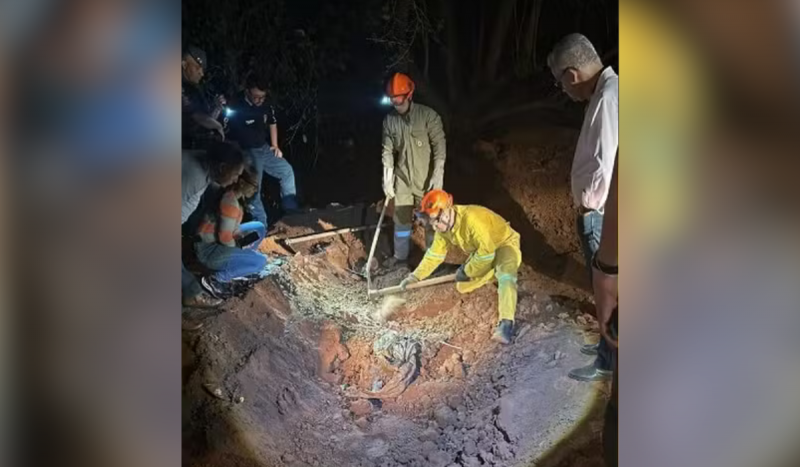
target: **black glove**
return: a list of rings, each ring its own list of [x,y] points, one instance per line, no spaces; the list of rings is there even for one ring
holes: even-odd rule
[[[470,280],[469,276],[466,274],[464,265],[463,265],[461,266],[460,266],[456,273],[456,279],[454,279],[458,282],[465,282]]]
[[[413,274],[409,274],[406,278],[401,281],[400,286],[401,290],[405,291],[407,286],[411,284],[415,283],[419,281]]]

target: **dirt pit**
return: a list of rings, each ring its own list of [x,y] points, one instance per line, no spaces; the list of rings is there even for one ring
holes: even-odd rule
[[[365,279],[358,275],[372,234],[346,234],[310,244],[295,245],[280,273],[262,282],[243,297],[229,299],[223,312],[207,317],[202,332],[184,335],[184,461],[190,466],[587,466],[603,466],[599,442],[608,385],[580,383],[567,378],[567,371],[592,361],[578,352],[582,344],[597,341],[596,326],[586,292],[554,279],[553,258],[573,254],[574,244],[552,240],[553,257],[538,256],[521,267],[514,343],[504,347],[489,340],[497,318],[497,288],[490,284],[468,295],[460,295],[450,283],[397,295],[389,305],[383,298],[367,299]],[[403,274],[376,278],[376,288],[397,284]],[[535,211],[539,197],[531,204],[522,203],[519,212]],[[494,167],[513,166],[514,154]],[[395,359],[391,349],[402,348],[406,355]],[[381,242],[380,255],[388,253],[388,242]],[[555,228],[563,229],[567,221],[560,219]],[[421,233],[415,234],[418,253]],[[410,344],[392,347],[387,342]],[[554,234],[538,232],[545,239]]]

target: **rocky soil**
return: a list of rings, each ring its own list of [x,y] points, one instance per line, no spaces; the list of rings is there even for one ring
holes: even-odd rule
[[[599,438],[608,386],[575,382],[565,376],[571,368],[587,364],[591,359],[578,353],[579,346],[598,338],[574,231],[567,180],[573,132],[559,131],[529,135],[507,135],[475,144],[475,156],[452,170],[463,182],[471,170],[491,166],[498,185],[482,194],[464,194],[465,202],[481,202],[505,216],[522,233],[524,264],[520,271],[518,308],[514,343],[503,347],[489,340],[497,315],[497,287],[490,284],[469,295],[460,295],[450,283],[398,295],[390,305],[380,298],[367,299],[365,280],[360,275],[372,233],[346,234],[288,248],[273,239],[262,245],[264,251],[285,255],[288,261],[279,274],[257,284],[251,291],[226,303],[224,311],[206,315],[201,332],[184,334],[184,461],[191,466],[602,466]],[[390,336],[402,336],[421,344],[407,385],[397,397],[367,399],[353,396],[358,392],[380,391],[397,380],[401,365],[387,360],[379,345]],[[374,206],[357,222],[324,211],[309,214],[303,221],[286,219],[277,231],[282,236],[292,236],[374,220]],[[377,277],[376,287],[395,285],[403,275]],[[379,257],[389,252],[388,235],[380,243]],[[456,197],[470,185],[455,183]],[[416,232],[418,258],[422,234]],[[458,255],[447,260],[458,265]]]

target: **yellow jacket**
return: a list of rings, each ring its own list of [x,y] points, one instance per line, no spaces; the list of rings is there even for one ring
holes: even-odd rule
[[[455,223],[451,231],[444,233],[436,232],[433,243],[426,253],[422,261],[413,273],[417,279],[422,280],[428,277],[444,260],[450,246],[457,246],[470,255],[465,267],[466,275],[472,279],[483,277],[492,270],[496,250],[502,246],[513,246],[519,248],[519,235],[504,218],[484,207],[475,205],[454,205],[456,216]]]

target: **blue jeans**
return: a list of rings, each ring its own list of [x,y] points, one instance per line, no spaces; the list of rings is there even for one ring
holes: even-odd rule
[[[586,262],[588,275],[591,283],[592,268],[591,263],[594,255],[599,247],[602,232],[603,214],[597,211],[591,211],[577,217],[577,229],[580,239],[581,246]],[[598,356],[594,363],[595,367],[600,369],[609,371],[613,370],[614,365],[614,353],[612,348],[608,346],[604,338],[601,335],[598,348]]]
[[[253,250],[227,246],[219,243],[201,243],[195,244],[195,251],[199,261],[204,265],[215,272],[212,277],[218,281],[227,283],[234,279],[247,276],[261,272],[267,264],[267,256]]]
[[[258,148],[250,149],[246,152],[249,164],[257,174],[258,180],[258,190],[256,195],[248,201],[249,211],[255,219],[267,226],[267,214],[263,205],[262,195],[262,182],[264,172],[280,181],[282,206],[284,210],[293,210],[298,208],[294,172],[292,166],[283,158],[276,157],[269,145]]]
[[[587,274],[591,280],[591,261],[596,251],[598,250],[602,232],[603,215],[597,211],[592,211],[578,216],[577,223],[577,229],[580,239],[581,248],[586,262]]]

